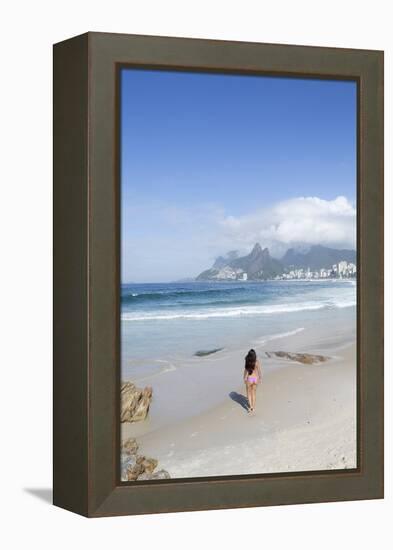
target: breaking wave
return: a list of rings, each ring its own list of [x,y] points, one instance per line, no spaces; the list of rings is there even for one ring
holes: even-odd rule
[[[335,307],[342,308],[354,306],[357,302],[350,300],[323,302],[307,302],[292,304],[280,304],[261,306],[255,306],[211,309],[207,310],[183,311],[179,310],[175,311],[157,312],[122,312],[122,321],[153,321],[155,320],[164,321],[180,319],[199,320],[214,318],[223,318],[252,316],[287,313],[309,310],[316,310],[324,308],[333,308]]]

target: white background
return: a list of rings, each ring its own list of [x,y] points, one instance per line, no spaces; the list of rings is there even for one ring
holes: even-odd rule
[[[264,548],[313,549],[391,547],[392,479],[391,397],[392,379],[390,369],[392,345],[388,338],[386,350],[386,499],[381,501],[338,503],[87,520],[50,505],[51,469],[51,184],[51,44],[88,30],[326,46],[384,49],[386,66],[386,257],[387,335],[391,334],[391,244],[392,222],[391,160],[392,35],[388,1],[308,1],[301,0],[273,1],[222,1],[74,0],[51,2],[36,0],[3,3],[1,17],[1,84],[0,88],[1,170],[0,236],[1,240],[1,329],[0,333],[1,397],[0,539],[7,539],[2,548],[114,548],[178,548]]]

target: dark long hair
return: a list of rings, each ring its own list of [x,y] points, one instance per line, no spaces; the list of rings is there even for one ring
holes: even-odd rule
[[[256,353],[254,349],[250,349],[245,358],[245,368],[247,371],[249,375],[253,372],[255,367],[257,358]]]

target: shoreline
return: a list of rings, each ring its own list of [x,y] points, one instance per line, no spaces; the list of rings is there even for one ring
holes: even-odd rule
[[[257,409],[254,416],[249,417],[243,407],[245,390],[241,383],[241,368],[244,350],[223,350],[206,357],[192,357],[180,367],[145,377],[153,386],[153,400],[148,419],[139,423],[121,425],[122,441],[128,437],[136,437],[143,453],[157,458],[161,466],[169,472],[172,478],[335,469],[356,467],[356,348],[352,331],[340,338],[340,333],[330,333],[316,327],[310,336],[310,330],[291,333],[275,341],[271,340],[258,345],[257,351],[262,361],[263,381],[257,392]],[[264,357],[265,352],[279,350],[327,355],[330,359],[323,363],[306,365],[275,357]]]
[[[246,284],[251,283],[263,283],[267,282],[292,281],[307,282],[322,281],[320,282],[329,281],[350,281],[357,282],[357,277],[325,277],[313,278],[289,278],[287,279],[283,278],[277,279],[273,278],[263,279],[213,279],[199,280],[193,279],[194,280],[154,281],[147,282],[143,281],[135,282],[121,282],[122,287],[137,285],[161,285],[174,284],[178,285],[181,284],[204,283],[227,283],[231,284],[236,283],[242,283]]]

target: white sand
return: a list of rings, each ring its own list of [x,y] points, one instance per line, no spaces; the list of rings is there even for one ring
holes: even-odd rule
[[[145,382],[153,385],[154,396],[149,419],[137,424],[122,424],[122,437],[137,436],[141,452],[159,460],[159,467],[168,470],[172,477],[189,477],[350,468],[356,467],[356,368],[355,345],[319,331],[313,335],[313,346],[304,347],[311,335],[297,334],[265,347],[270,350],[301,351],[313,353],[323,352],[332,358],[323,364],[305,365],[285,360],[263,358],[263,348],[258,351],[262,360],[263,380],[257,392],[257,406],[254,416],[249,416],[242,405],[245,389],[242,383],[242,353],[224,352],[205,358],[196,358],[183,367],[161,374]]]

